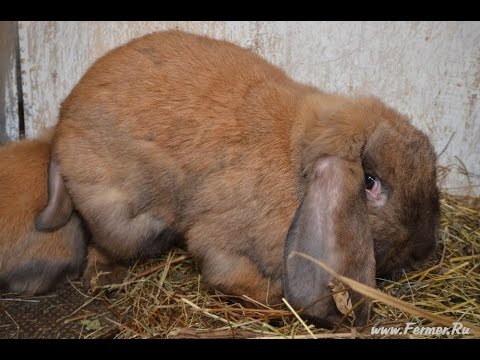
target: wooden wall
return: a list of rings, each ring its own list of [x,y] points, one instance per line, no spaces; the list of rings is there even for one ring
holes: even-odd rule
[[[467,186],[473,183],[476,193],[480,194],[480,23],[476,22],[220,22],[24,22],[18,23],[26,136],[33,137],[42,126],[55,124],[60,103],[94,60],[110,49],[140,35],[158,30],[176,28],[228,40],[253,49],[287,71],[295,79],[313,84],[328,91],[374,94],[411,117],[414,123],[429,135],[439,153],[452,136],[451,142],[438,161],[444,165],[452,165],[453,170],[444,186],[452,192],[468,193]],[[14,136],[14,119],[7,119],[7,135]],[[471,174],[469,178],[459,172],[462,162]]]

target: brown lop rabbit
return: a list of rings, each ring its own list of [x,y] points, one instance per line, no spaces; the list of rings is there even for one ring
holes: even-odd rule
[[[51,229],[63,225],[69,218],[73,203],[86,221],[97,244],[117,260],[153,255],[171,246],[177,233],[183,236],[189,249],[199,262],[205,279],[213,286],[228,294],[245,295],[262,302],[279,302],[284,293],[292,305],[320,324],[330,324],[341,316],[329,294],[331,277],[315,264],[290,253],[298,251],[320,259],[342,274],[374,287],[376,275],[391,274],[426,258],[435,247],[439,215],[438,190],[436,184],[436,157],[428,138],[403,116],[373,97],[351,98],[327,93],[291,80],[283,71],[267,62],[254,53],[230,43],[176,31],[167,31],[144,36],[109,52],[92,66],[62,104],[49,171],[50,196],[48,205],[37,219],[38,229]],[[358,324],[366,322],[368,303],[356,309]],[[354,293],[353,302],[361,298]]]
[[[73,278],[81,276],[86,258],[86,250],[85,235],[79,217],[75,215],[71,216],[63,227],[51,232],[41,232],[35,229],[35,217],[47,204],[47,173],[50,149],[50,141],[54,131],[50,130],[38,139],[21,141],[7,144],[0,147],[0,292],[10,292],[32,294],[41,294],[50,290],[69,276]]]

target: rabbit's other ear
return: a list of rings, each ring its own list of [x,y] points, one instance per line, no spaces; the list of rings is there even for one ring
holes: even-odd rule
[[[297,210],[289,229],[284,248],[284,277],[285,295],[290,304],[299,310],[303,309],[303,316],[310,318],[320,325],[329,327],[341,317],[332,297],[332,291],[329,284],[334,278],[316,264],[300,256],[290,255],[293,251],[304,253],[325,263],[341,274],[373,287],[375,283],[375,263],[373,241],[369,225],[366,200],[364,175],[360,159],[358,161],[346,160],[336,156],[320,157],[312,164],[304,198]],[[369,302],[366,301],[354,310],[357,326],[367,322]],[[350,292],[353,305],[363,298],[359,294]]]
[[[57,163],[54,159],[50,159],[48,170],[48,202],[47,206],[37,217],[35,223],[36,229],[40,231],[53,231],[65,225],[72,215],[73,209],[73,204],[69,194],[68,193]]]

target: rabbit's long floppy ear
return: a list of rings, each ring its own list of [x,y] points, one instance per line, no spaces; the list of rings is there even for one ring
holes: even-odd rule
[[[325,263],[341,274],[371,286],[375,286],[375,263],[373,241],[368,220],[364,179],[364,175],[360,160],[346,160],[336,156],[319,157],[312,165],[305,196],[297,210],[289,229],[284,250],[284,280],[286,299],[297,309],[304,309],[302,315],[324,326],[330,326],[341,317],[332,297],[332,291],[329,284],[334,278],[316,264],[302,257],[292,255],[294,251],[306,254]],[[368,302],[364,301],[355,311],[357,325],[365,323],[368,316]],[[350,291],[353,305],[362,297]]]
[[[50,159],[48,171],[48,204],[37,217],[35,223],[36,229],[42,231],[53,231],[65,225],[72,215],[73,209],[72,201],[65,187],[64,181],[60,173],[57,162],[53,159]]]

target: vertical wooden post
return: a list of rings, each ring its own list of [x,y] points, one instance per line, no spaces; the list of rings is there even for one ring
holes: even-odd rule
[[[17,68],[18,55],[17,22],[13,21],[0,21],[0,143],[12,140],[17,140],[20,136],[20,120],[22,117],[20,113],[19,106],[21,107],[22,102],[19,96],[19,88],[20,74]]]

